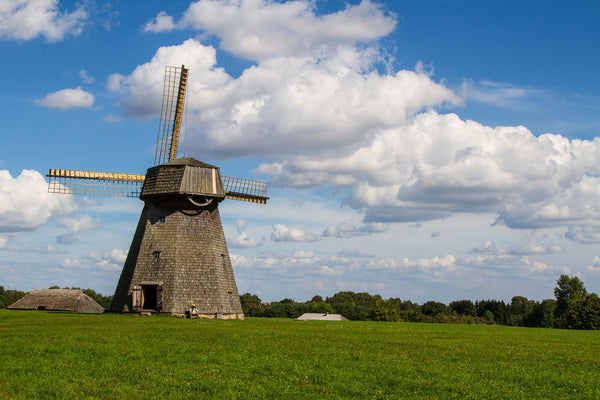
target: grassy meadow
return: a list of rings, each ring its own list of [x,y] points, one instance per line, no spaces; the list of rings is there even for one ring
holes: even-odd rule
[[[101,399],[190,399],[194,398],[245,399],[279,398],[290,399],[386,399],[411,398],[444,399],[518,399],[529,398],[552,399],[600,399],[600,332],[470,325],[369,322],[301,322],[285,319],[249,318],[244,321],[190,320],[159,316],[149,317],[107,314],[98,315],[66,313],[0,310],[0,399],[96,398]]]

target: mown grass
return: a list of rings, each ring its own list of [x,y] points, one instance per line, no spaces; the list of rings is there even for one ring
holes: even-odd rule
[[[0,311],[0,398],[39,399],[45,398],[152,399],[164,398],[185,399],[196,398],[241,399],[285,398],[326,399],[357,398],[364,399],[429,398],[520,399],[525,398],[600,399],[600,332],[461,325],[369,322],[299,322],[291,320],[258,318],[241,321],[207,320],[186,320],[169,317],[146,317],[113,314],[95,315],[43,312]]]

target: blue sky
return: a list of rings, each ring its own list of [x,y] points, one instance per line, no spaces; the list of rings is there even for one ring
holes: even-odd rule
[[[43,178],[49,168],[142,172],[153,164],[164,65],[187,65],[191,70],[181,154],[219,165],[223,174],[269,181],[271,200],[267,207],[226,200],[220,207],[240,294],[249,291],[268,301],[290,297],[302,301],[348,289],[416,301],[496,298],[509,301],[515,294],[538,300],[550,297],[559,274],[579,275],[590,291],[600,291],[600,138],[600,4],[596,1],[381,1],[315,1],[277,2],[262,0],[171,2],[5,0],[0,8],[0,47],[3,57],[0,91],[0,285],[22,290],[53,285],[89,287],[108,295],[113,293],[143,203],[134,199],[49,195]]]

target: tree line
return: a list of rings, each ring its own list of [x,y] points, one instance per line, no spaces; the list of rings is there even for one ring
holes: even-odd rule
[[[511,326],[581,329],[600,329],[600,299],[597,294],[587,292],[582,281],[577,277],[561,275],[554,290],[556,299],[549,299],[539,302],[520,296],[513,297],[510,303],[496,300],[459,300],[446,304],[434,301],[430,301],[420,304],[397,298],[384,299],[379,295],[371,295],[365,292],[357,293],[350,291],[342,291],[324,299],[320,296],[315,296],[308,302],[299,302],[289,299],[264,304],[258,296],[248,293],[239,296],[245,316],[255,317],[273,317],[296,318],[306,312],[321,313],[339,313],[351,320],[393,321],[472,324],[493,324]]]
[[[306,312],[321,313],[339,313],[351,320],[396,321],[442,323],[477,324],[492,324],[514,326],[599,330],[600,326],[600,297],[595,293],[588,293],[582,281],[577,277],[561,275],[554,290],[555,299],[547,299],[540,302],[517,296],[513,297],[510,303],[496,300],[459,300],[446,304],[434,301],[430,301],[420,304],[398,298],[383,299],[380,295],[371,295],[365,292],[342,291],[324,299],[320,296],[315,296],[308,302],[299,302],[289,299],[264,304],[257,295],[246,293],[240,296],[241,305],[245,315],[251,317],[267,317],[296,318]],[[28,293],[17,290],[5,290],[4,286],[0,286],[0,309],[5,308]],[[113,296],[104,296],[91,289],[84,289],[85,293],[107,310],[110,306]],[[60,289],[60,286],[52,286],[48,289]],[[74,287],[65,289],[81,289]]]

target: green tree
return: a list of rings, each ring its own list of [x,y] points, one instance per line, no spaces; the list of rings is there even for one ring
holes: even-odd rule
[[[430,316],[434,316],[438,314],[443,314],[447,315],[448,314],[448,310],[447,306],[443,303],[434,301],[428,301],[421,306],[421,312],[425,315]]]
[[[322,302],[324,301],[322,297],[319,295],[317,295],[313,297],[310,301],[310,302],[315,303]]]
[[[472,316],[476,316],[476,309],[474,303],[470,300],[461,300],[457,301],[454,301],[449,304],[449,310],[451,313],[455,313],[459,315]]]
[[[557,281],[557,285],[554,290],[554,294],[556,298],[555,320],[557,327],[562,328],[573,328],[578,325],[579,312],[583,306],[581,300],[585,298],[587,294],[584,284],[578,277],[573,277],[563,274]]]
[[[394,302],[390,300],[377,299],[374,306],[369,314],[369,319],[376,321],[391,321],[393,322],[401,320],[400,316],[399,311]]]
[[[367,320],[370,313],[377,299],[382,299],[379,295],[372,296],[368,293],[365,292],[361,293],[357,293],[350,291],[345,291],[343,292],[339,292],[326,299],[326,302],[332,305],[335,310],[350,320]]]
[[[262,312],[262,301],[257,295],[253,295],[249,293],[245,293],[242,295],[240,295],[240,301],[242,308],[244,314],[248,316],[259,316]]]
[[[321,302],[312,303],[311,308],[311,312],[316,313],[324,313],[322,314],[328,313],[332,313],[334,312],[333,308],[330,304],[323,301],[319,301]]]
[[[5,308],[9,306],[18,300],[26,295],[27,293],[17,290],[7,290],[2,286],[0,286],[0,308]]]

